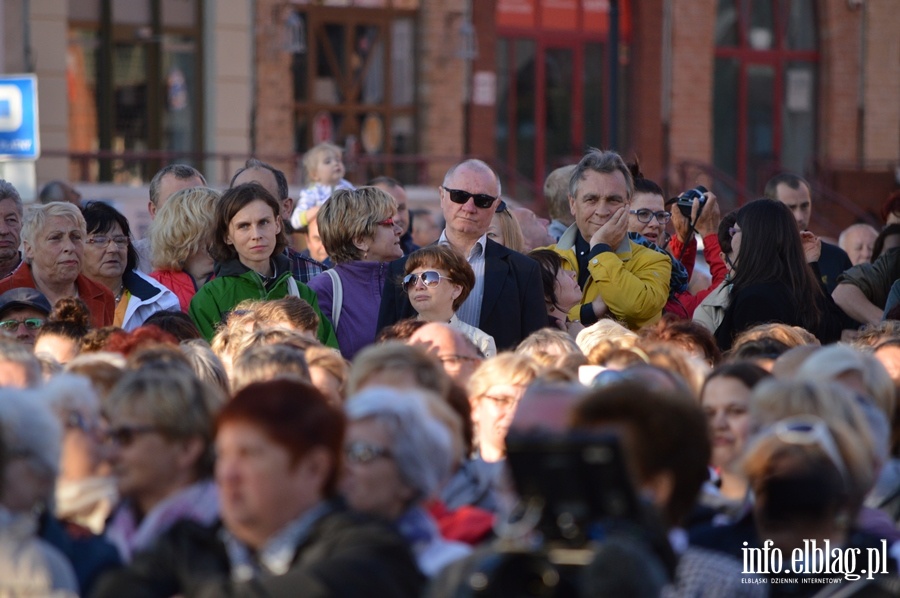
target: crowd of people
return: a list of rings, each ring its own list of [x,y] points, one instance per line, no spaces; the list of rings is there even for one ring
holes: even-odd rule
[[[552,222],[502,196],[501,179],[485,162],[469,159],[450,167],[439,188],[442,228],[431,213],[411,210],[402,183],[382,176],[358,188],[346,180],[340,149],[323,143],[305,156],[308,186],[294,203],[284,173],[257,159],[248,160],[220,193],[188,164],[166,165],[150,181],[149,234],[136,240],[127,219],[111,205],[55,192],[26,207],[12,184],[0,180],[0,592],[13,596],[464,596],[561,595],[560,579],[583,595],[684,596],[812,596],[841,586],[842,595],[887,596],[900,593],[900,192],[885,202],[883,231],[854,224],[834,246],[808,230],[813,199],[810,184],[792,173],[775,176],[758,199],[724,215],[715,194],[703,189],[667,200],[661,187],[613,151],[589,150],[579,162],[551,173],[544,188]],[[863,556],[838,569],[807,553],[809,543]],[[803,555],[790,570],[746,558],[755,550]],[[503,565],[513,554],[541,556],[556,576]],[[574,561],[588,574],[570,573]]]

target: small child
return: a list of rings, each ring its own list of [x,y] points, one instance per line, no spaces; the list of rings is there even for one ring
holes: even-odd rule
[[[304,229],[315,216],[319,209],[336,189],[354,189],[353,185],[341,177],[345,174],[341,148],[331,142],[321,142],[304,154],[303,163],[309,185],[301,192],[296,206],[291,217],[291,225],[296,229]]]

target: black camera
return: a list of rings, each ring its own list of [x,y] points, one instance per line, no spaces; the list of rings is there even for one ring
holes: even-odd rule
[[[677,197],[677,206],[683,215],[690,221],[693,203],[699,200],[700,204],[697,215],[698,219],[706,202],[706,197],[704,194],[709,191],[703,186],[698,186],[683,193]]]
[[[584,598],[588,596],[658,596],[663,586],[674,577],[676,559],[656,510],[640,498],[631,482],[620,439],[615,433],[569,431],[565,434],[511,430],[506,439],[507,463],[521,501],[517,520],[504,523],[507,530],[493,546],[482,548],[470,557],[449,567],[428,594],[428,598],[505,598],[509,597]]]

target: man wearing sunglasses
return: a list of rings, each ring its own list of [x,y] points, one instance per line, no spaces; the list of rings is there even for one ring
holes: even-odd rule
[[[627,239],[627,230],[634,186],[630,171],[618,153],[591,149],[574,169],[569,185],[569,205],[576,222],[560,237],[559,243],[550,247],[564,259],[564,267],[577,273],[583,296],[582,303],[572,308],[568,317],[587,326],[610,314],[634,330],[658,320],[668,298],[671,272],[671,260],[664,255]]]
[[[459,319],[494,337],[498,350],[511,349],[531,333],[548,325],[538,263],[487,238],[487,231],[500,200],[501,191],[499,178],[489,166],[480,160],[466,160],[450,168],[440,188],[441,207],[446,225],[437,243],[448,244],[465,257],[475,273],[475,286],[456,314]],[[394,282],[403,277],[405,262],[404,258],[391,264],[383,294],[378,324],[378,330],[402,319],[416,315],[405,292]]]
[[[33,347],[37,332],[43,325],[51,309],[51,305],[45,296],[35,289],[22,287],[9,290],[0,295],[0,333],[12,336],[20,343],[29,347]]]

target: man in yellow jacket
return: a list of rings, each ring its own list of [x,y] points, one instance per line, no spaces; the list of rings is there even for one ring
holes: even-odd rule
[[[573,171],[569,186],[569,205],[576,222],[560,237],[558,244],[549,247],[564,258],[566,269],[576,271],[583,292],[582,303],[570,311],[569,318],[588,326],[603,317],[610,315],[634,330],[658,320],[669,296],[671,261],[667,256],[630,241],[627,236],[628,219],[633,189],[632,177],[622,158],[616,152],[591,149],[582,159]]]

